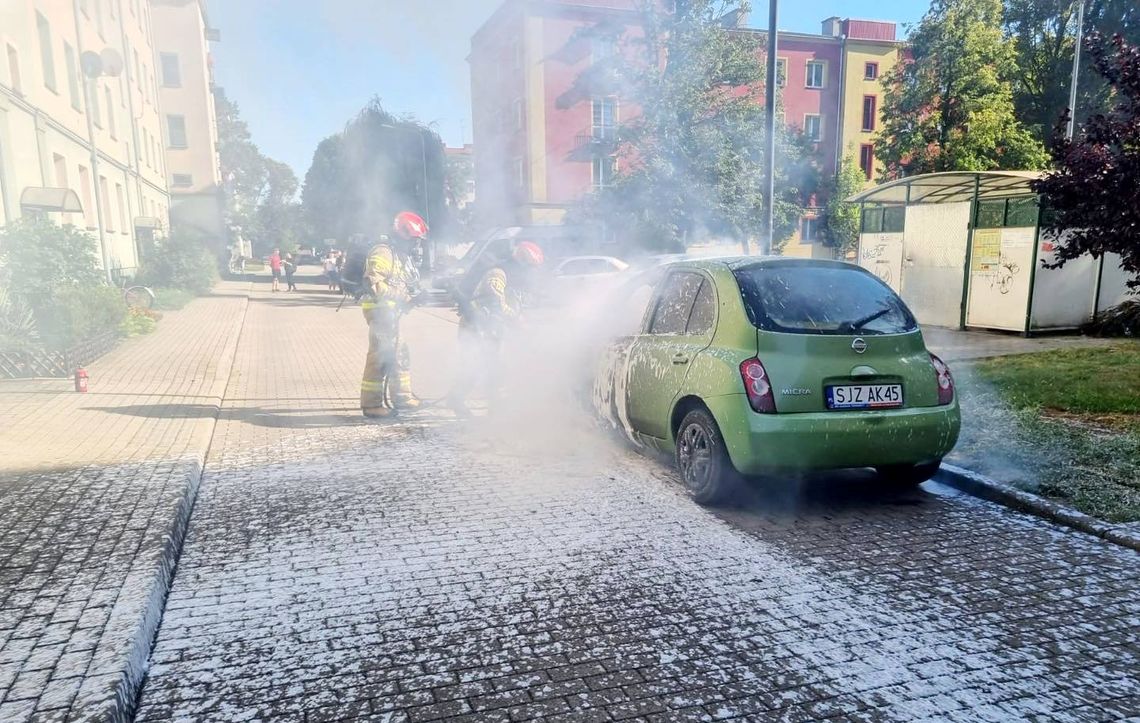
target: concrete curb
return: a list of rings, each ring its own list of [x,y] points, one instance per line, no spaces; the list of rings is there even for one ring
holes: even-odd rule
[[[998,503],[1015,510],[1046,519],[1057,524],[1096,536],[1119,545],[1140,551],[1140,526],[1106,522],[1044,498],[997,481],[975,472],[953,465],[944,463],[935,479],[974,496]]]
[[[240,312],[235,318],[234,332],[223,350],[213,384],[207,395],[214,411],[192,460],[185,465],[184,481],[168,527],[163,534],[159,552],[149,572],[145,600],[140,619],[135,617],[118,674],[104,680],[107,704],[73,714],[69,721],[108,721],[112,723],[129,723],[133,720],[147,672],[150,654],[156,639],[185,540],[213,437],[225,398],[248,308],[251,289],[247,288]]]

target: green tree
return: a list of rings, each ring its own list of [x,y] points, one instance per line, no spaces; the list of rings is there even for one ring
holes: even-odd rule
[[[910,35],[909,56],[896,65],[885,80],[883,111],[884,123],[877,144],[888,178],[939,171],[1043,168],[1049,159],[1042,145],[1019,121],[1014,112],[1012,84],[1005,75],[1013,68],[1014,46],[1002,36],[1002,0],[934,0],[930,9]]]
[[[1043,142],[1049,142],[1053,127],[1069,104],[1074,42],[1076,33],[1077,5],[1073,0],[1004,0],[1004,32],[1014,45],[1016,72],[1012,74],[1015,108],[1019,119]],[[1133,0],[1086,0],[1084,23],[1085,32],[1118,33],[1133,44],[1140,42],[1140,6]],[[1086,54],[1081,60],[1076,115],[1078,125],[1109,106],[1109,87],[1093,69],[1091,59]]]
[[[841,162],[839,171],[829,185],[827,202],[824,219],[824,242],[836,248],[841,256],[854,249],[857,244],[861,218],[860,207],[854,204],[844,202],[845,199],[862,190],[866,182],[866,176],[853,156],[848,155]]]
[[[410,119],[398,118],[385,110],[379,99],[374,99],[338,134],[319,143],[304,183],[301,206],[313,237],[346,239],[355,233],[374,237],[389,230],[396,214],[403,210],[415,211],[428,220],[435,239],[450,232],[444,181],[443,142],[434,131]]]
[[[725,0],[690,0],[676,4],[676,12],[665,13],[647,3],[643,18],[644,36],[630,39],[605,62],[596,63],[579,77],[573,89],[558,101],[566,107],[608,90],[642,111],[619,129],[615,153],[621,165],[616,182],[587,198],[571,213],[571,220],[601,225],[638,245],[651,249],[679,249],[698,240],[721,237],[743,242],[763,234],[766,199],[764,151],[767,134],[762,99],[763,69],[755,36],[731,30],[726,20],[742,3]],[[774,249],[791,236],[802,214],[803,202],[818,184],[818,174],[809,146],[800,135],[780,128],[778,137]],[[615,31],[604,24],[591,31],[603,40]]]
[[[227,98],[221,88],[214,88],[218,133],[218,152],[225,193],[225,206],[228,225],[253,243],[254,255],[261,255],[276,246],[294,244],[302,237],[300,214],[296,198],[298,182],[294,172],[286,165],[263,155],[253,141],[247,125],[241,118],[237,105]]]
[[[1099,257],[1108,253],[1120,254],[1123,269],[1133,275],[1128,286],[1140,291],[1140,175],[1140,45],[1129,45],[1120,34],[1107,43],[1098,33],[1091,34],[1086,45],[1095,70],[1113,90],[1114,103],[1110,112],[1092,116],[1071,141],[1058,132],[1050,148],[1057,169],[1031,183],[1033,190],[1042,195],[1049,213],[1044,214],[1043,228],[1058,237],[1056,267],[1087,254]]]

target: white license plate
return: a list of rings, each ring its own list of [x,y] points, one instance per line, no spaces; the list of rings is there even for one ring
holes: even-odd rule
[[[826,400],[828,409],[862,409],[900,407],[903,403],[902,392],[902,384],[876,384],[874,385],[844,385],[830,386],[826,388]]]

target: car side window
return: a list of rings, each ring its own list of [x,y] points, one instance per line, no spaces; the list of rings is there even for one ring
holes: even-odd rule
[[[564,263],[559,267],[558,272],[559,275],[576,275],[586,273],[588,268],[583,261],[577,260],[572,260]]]
[[[617,336],[629,336],[636,335],[641,333],[647,309],[652,299],[655,285],[652,281],[647,280],[630,289],[620,301],[617,306],[615,315],[612,320],[613,326],[612,333]]]
[[[678,272],[670,275],[663,285],[649,330],[649,334],[684,334],[695,298],[703,280],[699,274]]]
[[[714,327],[717,315],[717,298],[711,280],[705,279],[701,285],[694,302],[688,321],[685,333],[689,335],[704,335],[710,332]]]

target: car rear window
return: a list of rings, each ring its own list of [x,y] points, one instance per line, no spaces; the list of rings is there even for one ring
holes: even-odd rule
[[[871,274],[857,267],[771,264],[745,267],[734,271],[750,321],[761,330],[790,333],[847,335],[896,334],[915,330],[918,324],[903,302],[887,285]]]

